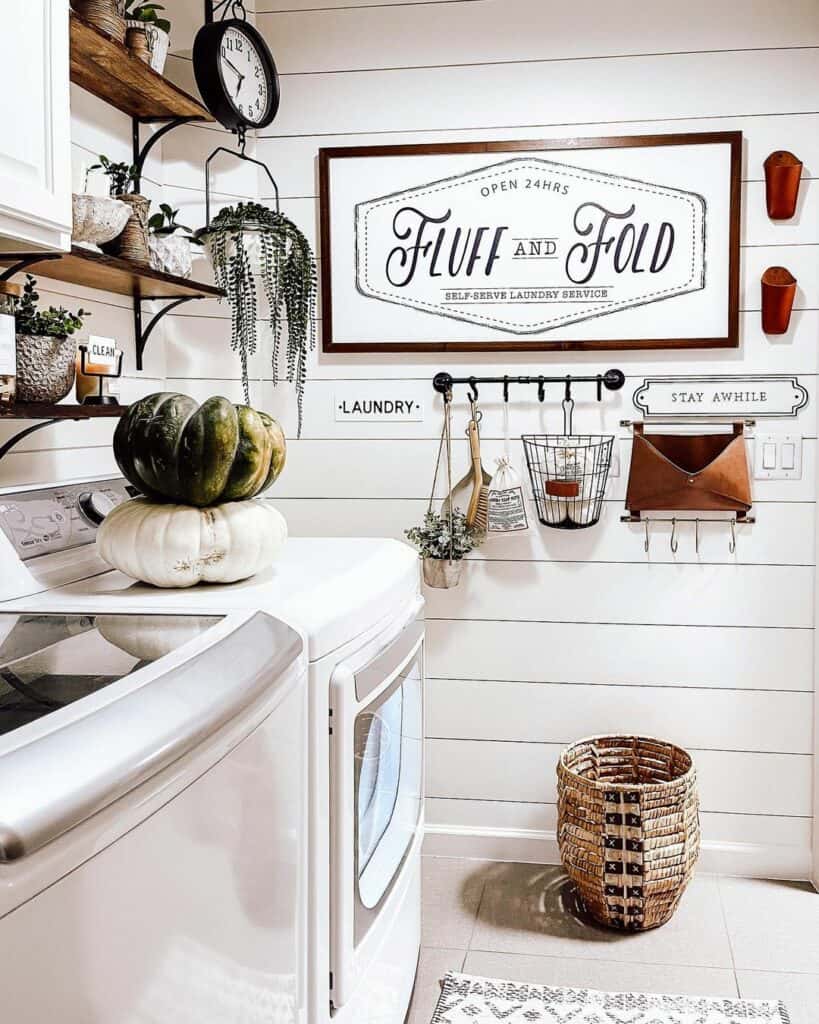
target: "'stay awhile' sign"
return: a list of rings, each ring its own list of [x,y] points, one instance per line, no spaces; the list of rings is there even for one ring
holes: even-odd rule
[[[636,408],[646,416],[667,416],[677,418],[712,416],[794,418],[808,403],[808,391],[795,376],[756,375],[743,377],[730,376],[718,377],[669,377],[647,378],[634,394],[633,401]]]
[[[323,334],[325,350],[432,350],[497,348],[696,347],[737,345],[740,133],[726,133],[556,142],[355,148],[321,151]]]
[[[441,316],[522,335],[537,333],[705,288],[705,199],[698,194],[593,171],[546,159],[519,157],[356,206],[356,284],[362,294]]]

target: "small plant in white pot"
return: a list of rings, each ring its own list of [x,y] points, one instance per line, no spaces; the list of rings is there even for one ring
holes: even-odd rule
[[[454,588],[460,580],[464,557],[481,544],[484,534],[468,524],[465,516],[458,508],[440,514],[428,509],[422,524],[405,531],[405,536],[418,550],[423,562],[424,580],[428,586],[441,589]]]
[[[125,15],[127,27],[125,43],[132,55],[137,57],[147,63],[159,74],[163,73],[169,47],[171,24],[169,20],[160,16],[158,12],[165,11],[163,5],[139,0],[126,0]]]
[[[169,204],[164,203],[159,206],[159,211],[151,216],[148,223],[150,233],[149,246],[152,267],[161,272],[185,278],[190,277],[192,270],[192,242],[191,229],[177,221],[179,211],[172,208]]]

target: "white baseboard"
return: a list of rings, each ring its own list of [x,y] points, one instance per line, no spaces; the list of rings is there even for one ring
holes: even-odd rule
[[[424,853],[432,855],[525,863],[560,864],[556,833],[552,831],[503,829],[482,829],[471,827],[426,824]],[[739,876],[777,878],[793,880],[810,880],[812,873],[811,848],[756,844],[711,842],[703,842],[698,868],[704,872]]]

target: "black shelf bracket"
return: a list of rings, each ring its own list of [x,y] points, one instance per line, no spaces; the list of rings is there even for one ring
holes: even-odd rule
[[[8,281],[16,274],[32,266],[47,260],[61,259],[62,253],[44,253],[40,255],[29,255],[19,260],[4,270],[0,276],[0,281]]]
[[[187,117],[175,117],[170,119],[154,118],[132,118],[133,164],[135,168],[134,191],[139,193],[141,186],[141,179],[145,163],[149,154],[155,145],[165,136],[178,127],[204,120],[200,117],[191,116]],[[152,136],[142,145],[140,128],[144,124],[156,124],[163,123],[162,127],[151,135]]]
[[[0,460],[2,460],[17,444],[28,436],[39,430],[62,421],[59,419],[54,418],[36,422],[30,426],[18,432],[5,442],[0,448]]]
[[[191,295],[177,298],[170,301],[152,317],[146,326],[144,325],[142,305],[142,301],[160,301],[156,299],[134,297],[134,316],[136,359],[136,370],[143,371],[143,356],[146,345],[154,329],[164,316],[177,307],[187,302],[201,299],[205,297],[201,295]]]

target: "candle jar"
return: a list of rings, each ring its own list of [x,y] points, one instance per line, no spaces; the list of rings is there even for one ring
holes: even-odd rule
[[[13,403],[16,398],[17,361],[16,354],[16,323],[15,316],[22,291],[21,286],[0,280],[0,403]]]

